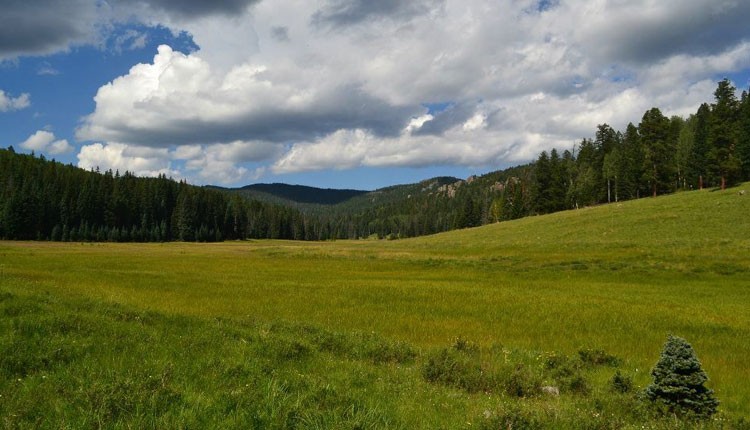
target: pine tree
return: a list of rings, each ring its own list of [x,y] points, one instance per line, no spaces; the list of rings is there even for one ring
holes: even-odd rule
[[[737,155],[740,160],[742,173],[741,180],[750,180],[750,96],[747,91],[743,91],[740,104],[739,121],[739,136],[737,146]]]
[[[709,144],[709,134],[711,110],[707,103],[703,103],[694,116],[695,119],[693,139],[693,144],[688,163],[688,179],[690,183],[701,190],[709,181],[709,174],[707,166],[708,153],[710,149]]]
[[[674,178],[676,177],[673,159],[676,143],[670,137],[670,120],[662,114],[658,108],[652,108],[644,114],[638,129],[644,152],[644,179],[649,183],[652,195],[655,197],[659,194],[672,191],[674,187]]]
[[[721,190],[737,181],[740,175],[742,166],[736,152],[738,136],[737,119],[739,108],[739,103],[735,95],[736,88],[726,79],[720,82],[714,94],[716,102],[712,106],[712,111],[709,137],[710,149],[707,155],[709,166],[715,176],[719,178]]]
[[[650,374],[655,378],[653,383],[647,387],[645,393],[647,398],[662,405],[669,411],[675,413],[690,414],[703,418],[709,417],[715,413],[719,402],[714,396],[713,391],[703,386],[708,379],[691,345],[684,339],[670,335],[665,344],[659,360]]]
[[[623,164],[623,174],[620,182],[622,183],[623,197],[627,199],[633,199],[641,197],[641,190],[646,188],[642,186],[642,179],[644,175],[643,168],[645,163],[642,145],[637,127],[631,123],[629,123],[623,136],[622,143],[622,148],[623,154],[622,158]]]
[[[552,190],[552,172],[550,160],[546,151],[542,151],[535,164],[534,200],[535,207],[535,211],[540,214],[549,213],[553,211],[553,204],[550,194]]]

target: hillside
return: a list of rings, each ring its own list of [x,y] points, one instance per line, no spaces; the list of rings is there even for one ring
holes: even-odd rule
[[[291,185],[279,183],[269,184],[252,184],[237,188],[211,187],[227,192],[240,195],[246,198],[294,207],[310,212],[354,212],[364,210],[384,204],[390,204],[401,201],[423,192],[434,191],[441,186],[462,182],[460,178],[448,177],[437,177],[410,184],[395,185],[371,191],[343,189],[327,189],[298,185]]]
[[[279,184],[265,185],[261,184],[232,189],[220,189],[231,195],[239,195],[245,198],[284,206],[301,212],[307,217],[306,221],[323,226],[326,238],[351,239],[371,237],[386,238],[400,238],[427,235],[459,228],[483,225],[500,220],[513,219],[528,215],[531,201],[531,188],[527,185],[533,177],[533,166],[523,165],[463,179],[452,177],[437,177],[424,180],[417,183],[391,186],[368,192],[349,190],[328,190]],[[508,209],[501,210],[502,201]]]
[[[347,189],[324,189],[313,187],[298,185],[292,185],[280,183],[275,183],[271,184],[254,184],[232,189],[222,189],[239,194],[248,198],[273,203],[291,205],[334,205],[339,204],[361,195],[369,193],[367,191]]]
[[[211,244],[63,244],[36,242],[1,242],[0,307],[6,316],[0,346],[24,339],[25,348],[10,348],[0,361],[0,393],[16,424],[44,423],[49,414],[76,423],[102,420],[121,424],[175,426],[201,423],[241,427],[249,422],[273,428],[302,427],[435,428],[516,428],[524,423],[535,428],[684,428],[689,425],[670,416],[663,418],[638,399],[668,334],[684,337],[693,345],[721,403],[719,416],[703,428],[734,428],[750,415],[750,392],[744,376],[750,365],[750,285],[747,280],[750,269],[750,196],[740,194],[749,184],[724,191],[698,191],[567,211],[400,241],[346,241],[324,242],[260,241]],[[612,392],[611,381],[617,370],[634,384],[624,393]],[[440,374],[439,361],[449,359],[466,375]],[[111,350],[136,350],[138,359],[113,359]],[[560,388],[560,397],[545,396],[540,389],[548,384]]]

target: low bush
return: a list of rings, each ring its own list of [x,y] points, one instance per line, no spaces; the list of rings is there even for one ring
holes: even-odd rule
[[[598,366],[605,365],[611,367],[616,367],[621,364],[621,360],[617,357],[609,354],[602,350],[594,349],[583,349],[578,351],[578,357],[583,364],[589,366]]]
[[[610,387],[612,391],[620,393],[628,393],[632,391],[633,387],[633,382],[631,377],[627,375],[623,375],[618,369],[613,376],[610,381]]]
[[[445,348],[428,355],[422,367],[422,374],[425,380],[430,382],[462,389],[469,392],[477,392],[489,389],[488,382],[483,370],[477,358],[472,355],[462,351],[451,348]]]
[[[541,379],[529,367],[519,363],[513,369],[502,382],[506,394],[517,397],[529,397],[538,394],[541,389]]]

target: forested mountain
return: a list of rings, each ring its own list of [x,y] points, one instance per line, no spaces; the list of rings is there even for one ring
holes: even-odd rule
[[[357,196],[368,193],[367,191],[346,189],[325,189],[300,185],[291,185],[280,183],[275,183],[271,184],[254,184],[245,186],[241,188],[228,189],[219,187],[214,187],[218,189],[231,191],[249,198],[257,200],[288,205],[302,204],[321,205],[333,205],[344,202]]]
[[[460,228],[476,226],[500,220],[516,218],[529,213],[529,193],[523,184],[528,183],[531,177],[531,166],[521,166],[480,176],[473,176],[464,180],[453,177],[438,177],[425,180],[418,183],[392,186],[369,192],[362,192],[337,204],[308,203],[274,194],[247,193],[248,187],[223,190],[230,193],[269,202],[284,204],[299,210],[307,218],[328,227],[332,238],[358,238],[371,237],[386,238],[409,237],[435,233]],[[506,196],[510,206],[515,198],[516,210],[501,214],[493,211],[493,204],[506,195],[506,187],[510,190]]]
[[[370,192],[351,190],[328,190],[280,184],[253,185],[239,189],[198,187],[166,178],[138,178],[129,173],[87,171],[31,155],[17,154],[12,148],[0,149],[0,238],[75,241],[209,241],[229,239],[268,238],[311,240],[411,237],[579,207],[705,187],[724,187],[750,179],[750,98],[745,91],[738,100],[736,90],[727,79],[716,88],[714,104],[703,103],[689,118],[665,117],[657,107],[646,111],[637,126],[631,123],[621,132],[604,123],[598,126],[593,139],[584,139],[572,150],[542,152],[534,163],[463,180],[450,177],[439,177],[412,184],[389,187]]]

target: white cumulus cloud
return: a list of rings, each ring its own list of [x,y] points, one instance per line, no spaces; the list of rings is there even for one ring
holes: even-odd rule
[[[200,50],[186,54],[161,45],[152,62],[133,66],[128,73],[101,87],[95,97],[96,107],[82,122],[76,136],[80,140],[104,143],[84,146],[78,158],[91,159],[92,146],[100,156],[137,167],[151,159],[144,172],[171,168],[170,159],[184,164],[184,172],[201,182],[237,183],[263,172],[265,167],[276,173],[375,166],[422,166],[434,164],[473,166],[501,166],[533,159],[542,149],[567,148],[593,134],[597,124],[606,123],[622,130],[628,122],[637,123],[644,111],[656,105],[668,115],[693,113],[701,102],[710,101],[716,81],[726,75],[750,69],[750,29],[743,18],[750,15],[750,3],[731,0],[662,1],[576,0],[540,3],[534,0],[420,0],[412,2],[369,2],[361,0],[276,0],[272,2],[226,0],[213,6],[194,1],[181,13],[165,1],[143,0],[134,6],[112,1],[113,17],[126,11],[133,19],[190,33]],[[127,157],[120,146],[165,150],[163,157]]]
[[[171,168],[169,152],[165,149],[157,150],[119,143],[95,143],[88,145],[84,145],[80,150],[78,156],[78,167],[86,169],[99,169],[103,171],[109,169],[123,173],[127,171],[142,176],[155,176],[162,174],[179,178],[180,172]]]
[[[7,94],[2,90],[0,90],[0,112],[5,112],[19,110],[27,108],[31,105],[30,96],[28,93],[23,93],[17,97],[13,97]]]
[[[22,148],[42,153],[46,153],[56,155],[72,152],[75,149],[70,145],[66,139],[56,139],[55,135],[51,132],[43,130],[39,130],[30,136],[30,137],[20,144]]]

